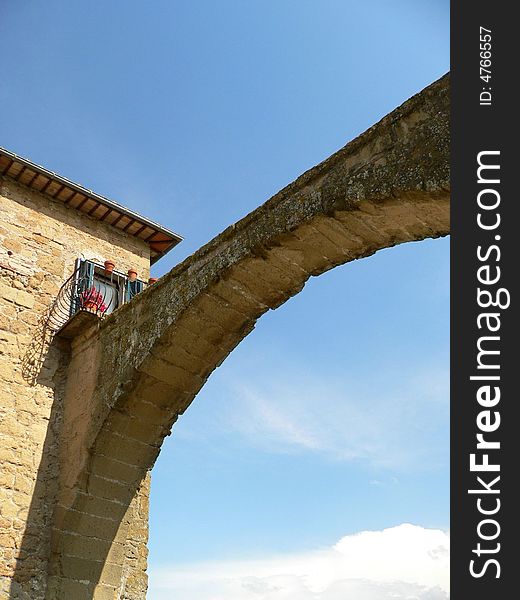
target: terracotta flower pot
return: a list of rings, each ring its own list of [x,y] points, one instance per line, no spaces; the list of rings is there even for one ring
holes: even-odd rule
[[[128,270],[128,277],[130,281],[135,281],[137,278],[137,271],[133,269],[129,269],[131,270]]]
[[[83,308],[84,308],[90,311],[97,311],[98,307],[96,302],[92,301],[88,301],[84,303]]]
[[[152,285],[157,282],[158,278],[149,278],[148,282],[151,286]]]
[[[115,263],[113,261],[109,260],[108,260],[104,262],[105,273],[112,273],[115,267]]]

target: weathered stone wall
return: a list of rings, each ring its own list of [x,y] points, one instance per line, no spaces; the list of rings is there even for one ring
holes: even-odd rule
[[[131,267],[136,268],[141,278],[146,279],[149,273],[149,253],[147,245],[10,180],[0,178],[0,564],[0,598],[38,600],[44,597],[52,520],[58,473],[57,461],[59,429],[62,422],[62,395],[70,349],[65,342],[56,340],[46,349],[42,367],[38,368],[36,357],[29,358],[41,331],[40,319],[56,296],[60,287],[73,270],[76,258],[81,257],[102,262],[106,259],[114,259],[118,269],[124,272]],[[125,540],[125,553],[132,600],[139,585],[146,590],[145,575],[142,571],[146,564],[146,533],[142,527],[148,520],[143,513],[148,492],[145,485],[143,498],[136,497],[133,505],[140,507],[140,512],[132,513],[134,519],[132,536]]]
[[[134,496],[126,515],[127,522],[123,524],[126,528],[126,538],[122,573],[120,585],[121,595],[119,600],[145,600],[148,582],[146,570],[147,566],[148,546],[147,548],[148,536],[149,500],[150,492],[150,473],[148,472],[139,489],[139,493]]]

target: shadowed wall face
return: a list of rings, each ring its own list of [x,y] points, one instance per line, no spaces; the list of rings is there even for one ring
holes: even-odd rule
[[[58,444],[60,427],[63,420],[63,389],[69,354],[69,346],[65,341],[43,339],[42,319],[66,278],[72,273],[76,258],[83,257],[100,261],[113,258],[120,269],[136,268],[144,279],[149,274],[149,254],[147,245],[78,213],[7,178],[0,180],[0,568],[0,598],[38,600],[44,597],[50,544],[50,533],[58,480]],[[125,574],[130,586],[146,588],[145,569],[146,516],[147,488],[145,484],[142,498],[137,498],[128,513],[136,520],[131,544],[127,541],[125,551]]]

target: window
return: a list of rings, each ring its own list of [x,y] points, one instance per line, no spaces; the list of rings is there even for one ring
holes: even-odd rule
[[[95,274],[93,283],[94,285],[94,289],[101,295],[103,304],[106,308],[103,312],[106,314],[110,314],[119,304],[119,291],[117,282],[108,280],[108,279],[102,276]]]
[[[74,289],[70,308],[71,316],[81,309],[95,312],[101,316],[112,313],[118,306],[129,301],[144,288],[144,282],[139,280],[130,281],[125,274],[114,271],[108,274],[103,266],[88,260],[78,259],[76,263]]]

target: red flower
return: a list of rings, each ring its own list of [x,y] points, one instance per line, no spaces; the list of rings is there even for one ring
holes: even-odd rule
[[[80,300],[82,306],[93,305],[95,306],[97,310],[103,313],[109,308],[104,304],[104,296],[93,286],[87,290],[85,290],[81,293]]]

